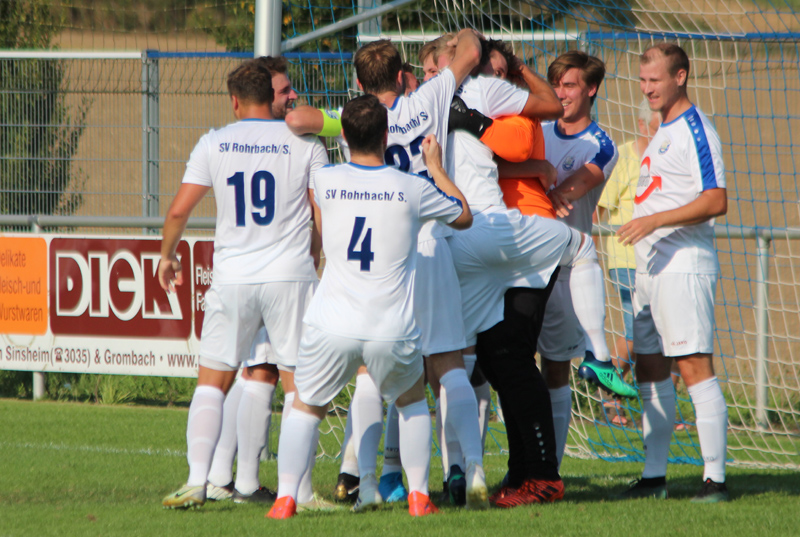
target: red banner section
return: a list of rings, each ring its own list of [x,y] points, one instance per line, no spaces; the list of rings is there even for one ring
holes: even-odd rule
[[[193,297],[195,320],[194,331],[195,329],[195,337],[200,341],[204,317],[205,306],[204,297],[205,293],[211,286],[213,274],[213,255],[214,247],[212,241],[198,241],[193,244],[193,253],[192,282],[194,288]]]
[[[96,238],[52,238],[49,250],[50,284],[50,324],[53,335],[71,336],[75,335],[188,339],[191,332],[192,318],[191,308],[192,284],[176,287],[176,293],[167,293],[159,285],[157,272],[161,240]],[[176,252],[187,268],[191,267],[189,244],[182,240]]]

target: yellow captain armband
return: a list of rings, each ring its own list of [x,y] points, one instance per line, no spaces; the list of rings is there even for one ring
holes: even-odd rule
[[[340,112],[336,110],[322,109],[318,109],[322,112],[323,118],[323,127],[321,131],[317,133],[319,136],[330,137],[338,136],[341,132],[342,128]]]

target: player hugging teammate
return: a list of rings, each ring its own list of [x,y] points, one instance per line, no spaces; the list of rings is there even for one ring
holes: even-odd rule
[[[349,102],[340,113],[288,105],[274,113],[276,96],[262,58],[238,68],[252,74],[228,82],[237,123],[205,135],[191,156],[184,182],[167,215],[159,276],[165,289],[183,282],[174,251],[191,210],[213,186],[218,204],[213,299],[203,330],[200,373],[187,428],[190,474],[186,485],[163,500],[167,507],[202,505],[209,489],[209,464],[220,435],[222,406],[238,365],[249,358],[256,330],[263,325],[273,358],[289,384],[278,453],[278,493],[268,518],[285,519],[304,509],[329,508],[328,501],[315,501],[309,483],[321,424],[328,403],[357,375],[336,499],[355,501],[354,511],[372,510],[386,502],[407,500],[412,517],[437,513],[427,488],[432,434],[423,384],[429,383],[435,395],[447,501],[474,509],[553,502],[565,496],[559,470],[571,416],[570,359],[582,358],[578,375],[617,397],[636,397],[637,391],[619,376],[606,343],[604,281],[590,230],[598,199],[617,159],[616,145],[590,115],[606,69],[600,60],[579,51],[566,52],[550,65],[547,81],[534,73],[501,42],[484,40],[469,29],[430,42],[419,54],[426,81],[413,91],[406,87],[412,75],[389,40],[376,41],[359,49],[354,57],[358,86],[367,94]],[[644,476],[625,496],[666,497],[666,460],[675,400],[668,374],[675,359],[695,404],[706,471],[697,502],[727,500],[724,482],[726,407],[713,372],[713,308],[717,269],[712,218],[726,212],[725,184],[718,137],[706,117],[689,102],[686,90],[690,61],[678,46],[658,45],[642,54],[641,85],[651,107],[664,121],[644,155],[633,220],[619,229],[619,241],[635,245],[637,265],[633,334],[644,413],[646,460]],[[482,465],[488,389],[485,378],[497,392],[503,409],[509,444],[508,474],[490,497]],[[217,154],[209,149],[223,142],[291,147],[291,152]],[[317,135],[339,136],[349,163],[329,167]],[[384,469],[379,483],[376,472],[385,401],[388,405]],[[321,246],[328,262],[318,288],[313,268]],[[245,498],[261,490],[256,478],[245,482],[250,490],[234,492]],[[540,351],[542,372],[533,358]]]

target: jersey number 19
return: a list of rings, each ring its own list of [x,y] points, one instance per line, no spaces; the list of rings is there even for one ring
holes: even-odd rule
[[[270,225],[274,217],[275,203],[275,180],[273,175],[266,171],[257,171],[250,180],[251,201],[253,208],[259,210],[251,212],[253,223],[262,226]],[[234,187],[236,218],[236,227],[243,227],[246,223],[246,210],[244,172],[237,172],[227,179],[227,184]]]

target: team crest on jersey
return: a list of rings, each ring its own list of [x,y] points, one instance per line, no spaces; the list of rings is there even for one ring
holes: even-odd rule
[[[564,168],[563,169],[568,171],[572,169],[574,167],[575,161],[574,157],[569,156],[564,162],[562,166]]]
[[[666,139],[658,149],[658,153],[662,155],[666,153],[669,149],[671,144],[670,140]]]

